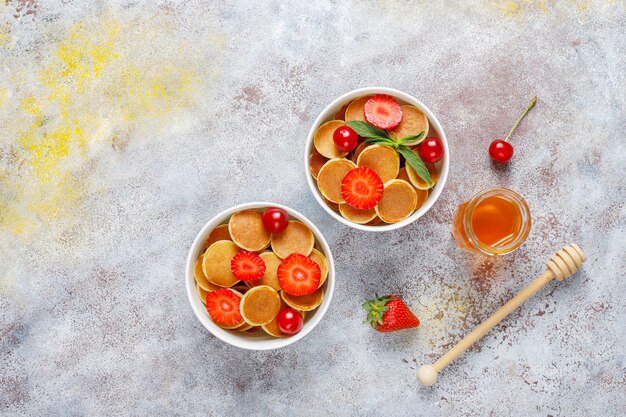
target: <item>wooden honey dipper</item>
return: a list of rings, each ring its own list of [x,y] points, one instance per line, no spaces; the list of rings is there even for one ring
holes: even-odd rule
[[[547,263],[547,270],[534,281],[510,300],[442,356],[433,365],[423,365],[418,372],[418,378],[422,385],[429,386],[435,384],[441,371],[473,344],[509,315],[514,310],[535,294],[555,278],[559,281],[567,279],[577,271],[586,259],[585,255],[578,245],[572,243],[557,252]]]

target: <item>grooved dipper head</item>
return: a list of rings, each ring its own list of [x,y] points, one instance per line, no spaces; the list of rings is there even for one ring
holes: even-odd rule
[[[574,243],[566,246],[555,254],[547,263],[547,267],[554,275],[558,282],[568,278],[576,272],[585,261],[586,257],[581,248]]]

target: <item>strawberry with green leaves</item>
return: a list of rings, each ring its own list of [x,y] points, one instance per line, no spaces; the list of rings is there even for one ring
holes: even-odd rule
[[[362,306],[368,314],[367,320],[373,328],[379,332],[388,332],[418,327],[420,323],[419,319],[411,312],[402,299],[395,296],[385,296],[366,301]]]

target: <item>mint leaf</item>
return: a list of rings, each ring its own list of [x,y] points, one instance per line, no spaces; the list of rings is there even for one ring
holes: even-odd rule
[[[347,125],[355,131],[359,136],[367,138],[378,138],[391,139],[385,130],[380,129],[364,121],[348,121]]]
[[[421,158],[413,150],[408,147],[404,145],[399,145],[397,150],[405,159],[408,164],[414,169],[418,176],[432,186],[432,181],[429,172]]]
[[[391,139],[382,138],[378,137],[372,137],[374,138],[369,138],[364,141],[365,144],[376,144],[390,147],[395,149],[398,145],[398,144]]]
[[[424,131],[423,131],[416,135],[410,135],[402,138],[398,140],[398,144],[399,143],[403,145],[406,144],[410,144],[420,140],[424,137],[425,133]]]

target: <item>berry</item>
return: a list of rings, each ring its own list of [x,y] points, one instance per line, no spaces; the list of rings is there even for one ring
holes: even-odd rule
[[[511,159],[514,153],[514,148],[508,141],[523,119],[536,103],[537,97],[533,97],[529,105],[515,123],[506,136],[504,140],[497,139],[491,142],[489,149],[489,154],[492,160],[501,163],[506,163]]]
[[[435,163],[441,160],[443,156],[444,152],[443,146],[440,140],[434,137],[430,137],[425,140],[419,145],[418,150],[419,155],[424,162]]]
[[[373,328],[379,332],[388,332],[410,328],[418,327],[420,323],[418,318],[413,314],[402,300],[395,296],[387,296],[365,301],[363,307],[368,314],[367,320]]]
[[[211,292],[207,294],[206,303],[206,309],[212,320],[217,323],[223,325],[234,325],[241,322],[243,319],[240,313],[240,297],[232,291],[228,289],[223,288]]]
[[[346,152],[350,152],[356,148],[358,144],[359,136],[351,127],[347,126],[341,126],[334,131],[333,135],[333,139],[335,144],[340,151]]]
[[[282,209],[278,208],[269,208],[263,213],[262,220],[265,228],[267,232],[276,234],[280,233],[285,230],[288,225],[289,221],[289,217],[286,211]]]
[[[511,144],[503,140],[497,139],[492,142],[489,147],[489,154],[492,160],[501,163],[505,163],[509,161],[512,157],[514,153],[514,149]]]
[[[297,310],[290,308],[286,308],[278,312],[276,319],[277,325],[281,332],[285,334],[292,335],[298,333],[302,329],[303,325],[303,319],[301,314]]]
[[[341,184],[341,193],[346,203],[355,208],[362,210],[371,209],[375,207],[381,199],[384,191],[384,185],[378,174],[372,169],[365,167],[359,167],[352,170],[345,175]]]
[[[291,295],[298,296],[311,294],[317,290],[321,276],[321,270],[318,264],[304,255],[299,253],[292,253],[283,260],[278,267],[277,274],[279,284],[282,290]]]
[[[378,94],[380,95],[375,95],[368,99],[364,107],[364,115],[367,122],[381,129],[391,129],[397,126],[402,121],[402,109],[398,102],[392,97],[388,95]]]
[[[254,281],[259,279],[264,275],[266,268],[265,262],[256,254],[251,252],[243,251],[236,254],[231,261],[231,270],[233,274],[237,279],[247,281]]]

